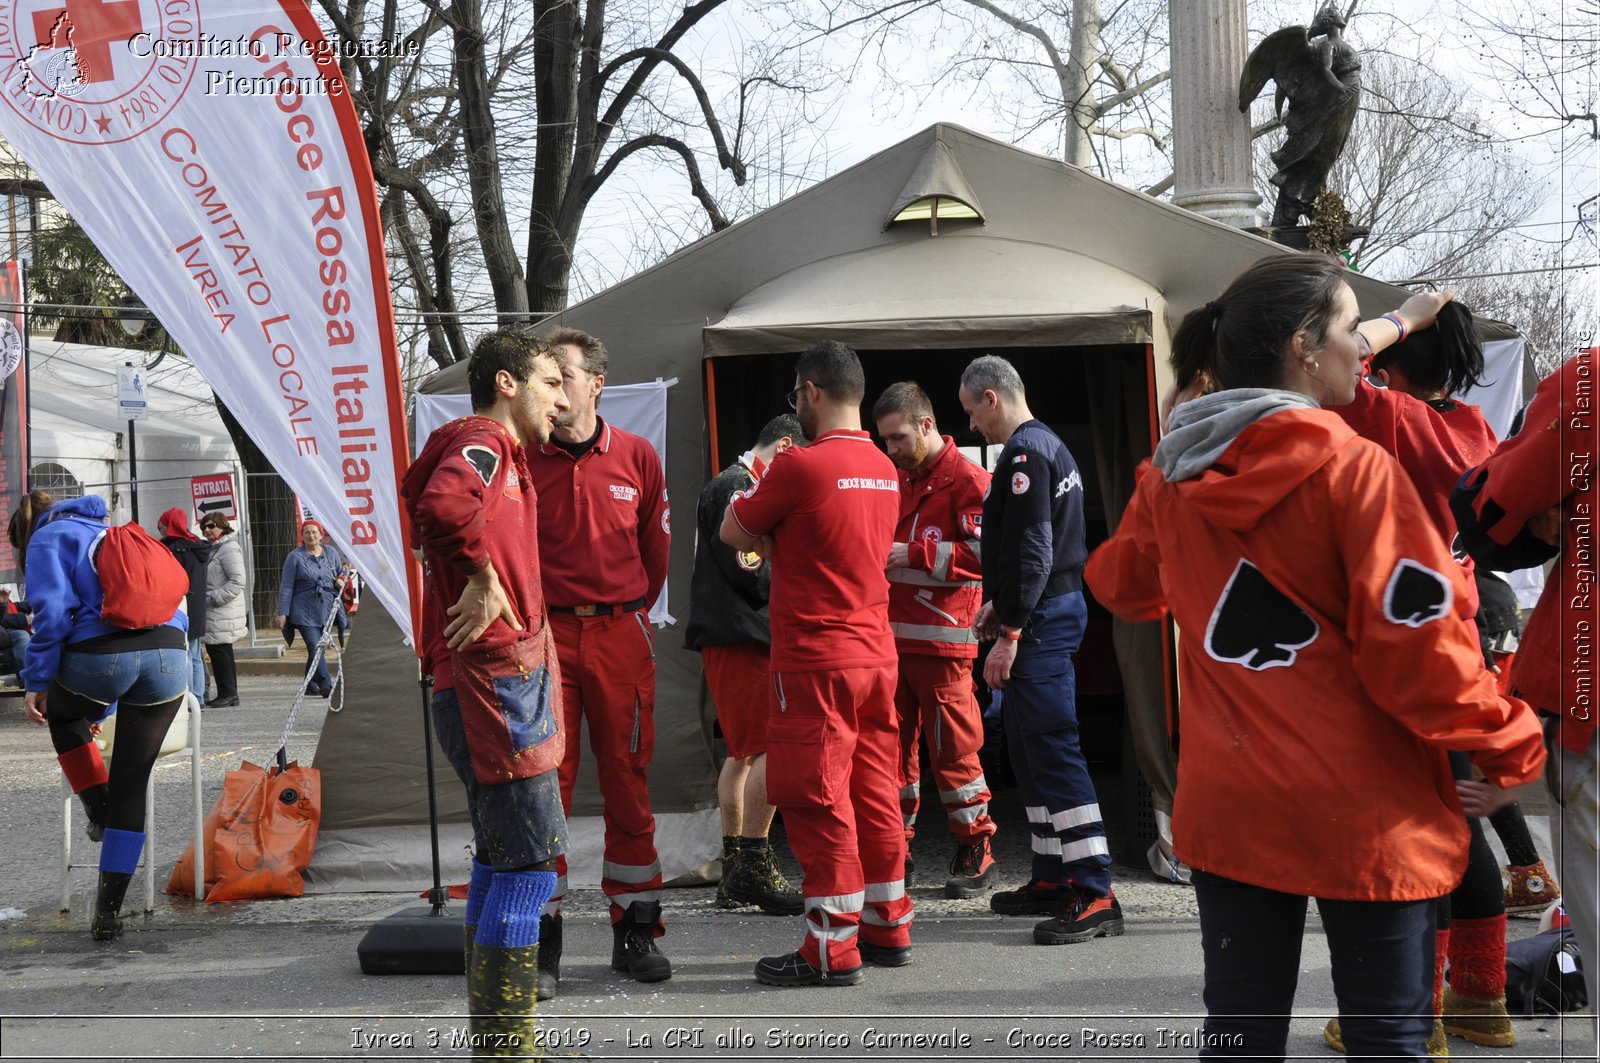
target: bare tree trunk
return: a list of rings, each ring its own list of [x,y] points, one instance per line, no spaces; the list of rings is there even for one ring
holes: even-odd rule
[[[583,20],[576,0],[536,0],[534,45],[535,93],[539,126],[535,155],[527,260],[528,264],[527,295],[530,310],[536,315],[550,314],[567,306],[572,234],[563,234],[557,219],[570,188],[578,102],[578,63]]]
[[[1067,67],[1062,85],[1067,114],[1064,133],[1063,160],[1069,164],[1085,167],[1091,166],[1093,158],[1090,131],[1099,117],[1093,93],[1091,70],[1099,60],[1101,51],[1101,31],[1105,21],[1100,13],[1098,0],[1074,0]]]
[[[520,262],[512,241],[500,179],[500,162],[496,144],[480,2],[476,0],[454,0],[450,22],[453,33],[463,135],[467,151],[466,164],[475,222],[497,310],[502,314],[527,315],[528,299]]]

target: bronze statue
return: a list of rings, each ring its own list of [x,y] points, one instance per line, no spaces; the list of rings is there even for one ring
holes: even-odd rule
[[[1270,155],[1278,169],[1269,180],[1280,189],[1272,221],[1273,227],[1295,226],[1302,216],[1311,217],[1315,200],[1346,141],[1358,109],[1361,64],[1355,49],[1342,38],[1346,22],[1330,0],[1308,26],[1292,26],[1268,35],[1249,55],[1240,79],[1239,108],[1245,112],[1269,80],[1277,82],[1275,109],[1288,132],[1284,143]]]

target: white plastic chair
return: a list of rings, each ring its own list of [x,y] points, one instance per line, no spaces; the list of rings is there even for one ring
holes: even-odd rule
[[[196,900],[203,900],[205,893],[205,879],[203,829],[205,810],[202,801],[202,776],[200,751],[201,723],[200,703],[192,693],[186,693],[183,706],[175,717],[158,753],[157,764],[167,756],[188,757],[190,761],[192,797],[192,834],[194,842],[194,893]],[[64,776],[61,781],[62,805],[62,837],[59,881],[62,912],[70,910],[71,887],[70,872],[75,868],[98,867],[98,863],[74,863],[72,859],[75,834],[74,813],[79,801]],[[144,912],[154,910],[156,828],[155,805],[155,770],[153,766],[146,790],[146,837],[141,859],[144,868],[145,890]],[[109,765],[114,749],[115,722],[120,710],[107,719],[95,741],[100,745],[103,757]]]

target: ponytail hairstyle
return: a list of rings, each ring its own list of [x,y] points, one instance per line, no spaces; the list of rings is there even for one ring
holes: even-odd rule
[[[1468,307],[1452,300],[1441,308],[1434,327],[1411,332],[1404,341],[1391,346],[1372,357],[1371,370],[1397,370],[1427,398],[1439,393],[1454,394],[1480,385],[1485,367],[1483,346],[1474,326],[1474,316]]]
[[[1281,254],[1262,259],[1243,271],[1218,298],[1186,314],[1174,336],[1171,363],[1179,389],[1187,388],[1201,372],[1210,378],[1213,389],[1250,388],[1277,388],[1283,385],[1290,342],[1299,331],[1309,334],[1308,349],[1319,349],[1326,341],[1346,269],[1336,258],[1322,254]]]
[[[11,514],[8,526],[8,539],[16,555],[19,569],[24,567],[27,545],[40,518],[56,501],[55,497],[38,488],[21,496]]]

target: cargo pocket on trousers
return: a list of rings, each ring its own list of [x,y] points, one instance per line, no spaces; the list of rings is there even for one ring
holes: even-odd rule
[[[557,725],[552,706],[552,677],[547,670],[541,668],[531,672],[494,678],[493,683],[498,705],[505,720],[513,752],[520,752],[536,747],[556,735]]]
[[[771,713],[767,722],[767,780],[768,802],[779,808],[792,809],[830,803],[832,799],[827,794],[824,749],[825,719],[814,715],[799,716],[786,712]]]

